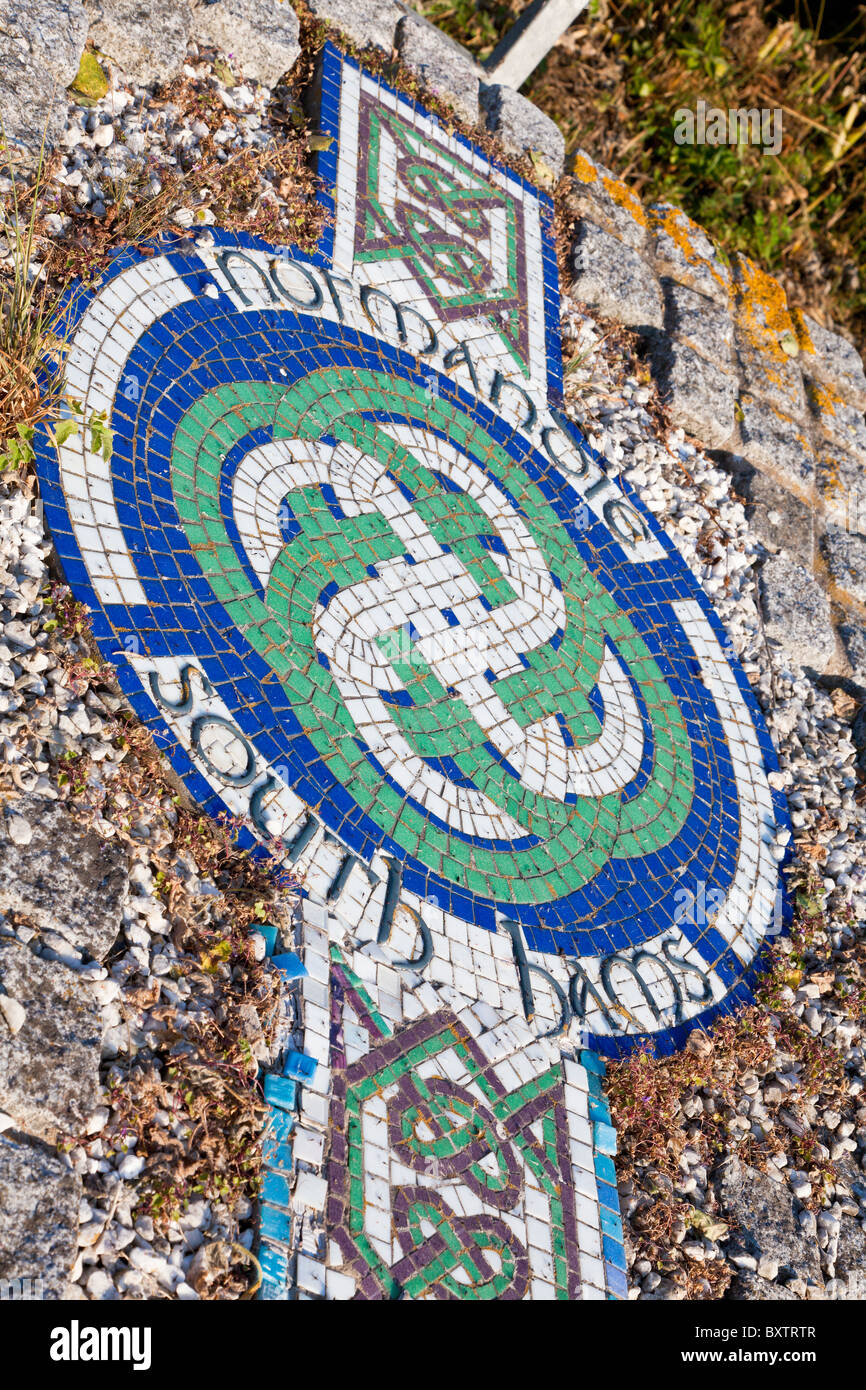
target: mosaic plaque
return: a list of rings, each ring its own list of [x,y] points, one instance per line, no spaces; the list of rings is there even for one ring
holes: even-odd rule
[[[110,459],[90,449],[87,432],[41,442],[38,466],[47,519],[71,589],[92,611],[95,637],[135,708],[196,798],[212,812],[229,811],[295,870],[304,888],[296,934],[275,961],[296,983],[299,1027],[282,1074],[264,1081],[272,1111],[261,1216],[264,1298],[561,1299],[624,1298],[627,1290],[601,1054],[619,1055],[647,1038],[668,1051],[693,1027],[746,1000],[765,942],[782,924],[777,882],[785,813],[767,778],[776,761],[752,693],[712,609],[663,530],[564,416],[552,206],[547,197],[328,47],[321,80],[321,127],[335,137],[319,162],[329,223],[314,255],[208,229],[123,251],[68,303],[68,385],[87,417],[105,411],[115,438]]]
[[[212,231],[119,253],[95,288],[79,291],[69,308],[69,387],[89,414],[105,410],[115,435],[110,461],[88,450],[84,435],[41,448],[40,471],[47,516],[72,589],[93,610],[95,635],[136,708],[202,803],[234,812],[303,868],[327,834],[344,857],[330,894],[373,939],[388,941],[398,903],[416,924],[404,963],[478,996],[478,961],[457,970],[450,949],[465,927],[508,943],[507,982],[540,1032],[589,1035],[603,1052],[620,1052],[648,1033],[670,1047],[693,1022],[743,999],[766,934],[778,928],[777,866],[783,811],[766,778],[774,756],[754,700],[718,620],[671,544],[626,485],[613,477],[563,414],[552,208],[546,197],[329,49],[323,74],[321,123],[335,137],[321,164],[331,222],[313,257]]]

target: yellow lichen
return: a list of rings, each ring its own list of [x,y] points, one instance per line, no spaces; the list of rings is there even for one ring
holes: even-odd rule
[[[801,340],[788,307],[785,291],[778,281],[746,257],[741,255],[737,258],[740,283],[736,306],[737,327],[740,335],[756,352],[780,365],[785,364],[789,357],[781,340],[793,338],[799,345]]]
[[[831,387],[819,384],[811,380],[808,385],[808,392],[812,406],[820,413],[835,416],[836,412],[835,406],[844,404],[844,398],[835,392]]]
[[[816,350],[803,314],[799,308],[792,308],[790,313],[795,335],[797,339],[801,353],[816,355]]]
[[[578,152],[574,161],[573,171],[576,178],[584,184],[589,184],[598,180],[598,173],[592,161],[580,152]]]
[[[661,208],[652,208],[648,210],[648,222],[658,234],[666,234],[679,250],[689,265],[706,267],[717,282],[727,291],[728,285],[726,276],[701,252],[693,244],[691,233],[694,232],[706,237],[704,230],[679,209],[672,206]]]
[[[602,183],[614,203],[625,210],[639,226],[645,227],[648,225],[647,216],[638,195],[621,181],[603,176]]]

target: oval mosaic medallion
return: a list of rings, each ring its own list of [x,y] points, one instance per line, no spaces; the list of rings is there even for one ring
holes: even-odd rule
[[[115,436],[110,463],[88,450],[86,435],[41,447],[40,470],[48,519],[73,590],[94,611],[96,636],[138,709],[201,801],[245,816],[261,837],[293,844],[309,811],[367,866],[379,855],[400,866],[400,890],[415,904],[514,938],[525,987],[546,958],[575,966],[568,1013],[615,998],[611,962],[623,964],[640,982],[642,954],[673,981],[673,1004],[654,1011],[654,1028],[670,1027],[735,995],[776,917],[778,809],[766,779],[773,753],[751,693],[705,600],[679,557],[636,499],[606,478],[602,464],[520,376],[481,383],[479,362],[444,345],[436,317],[388,311],[327,270],[218,233],[200,244],[118,256],[98,290],[79,294],[70,312],[70,388],[91,412],[105,409]],[[618,1031],[614,1004],[606,1031]]]

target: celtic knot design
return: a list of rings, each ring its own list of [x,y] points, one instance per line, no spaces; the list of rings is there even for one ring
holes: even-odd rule
[[[196,406],[173,454],[173,483],[191,547],[237,626],[271,666],[294,702],[303,691],[302,723],[343,784],[356,788],[385,833],[460,884],[513,900],[561,895],[566,882],[588,882],[612,856],[640,855],[675,835],[689,809],[693,785],[688,738],[673,695],[640,637],[580,560],[537,486],[484,432],[412,386],[353,371],[340,391],[331,372],[286,392],[270,386],[214,394]],[[221,455],[263,418],[273,430],[274,444],[245,457],[235,475],[234,522],[242,532],[241,550],[225,528],[218,496]],[[416,630],[411,652],[394,652],[395,637],[408,626]],[[294,522],[289,540],[277,521],[277,497]],[[568,876],[557,870],[556,844],[567,850]],[[554,859],[542,867],[533,850],[543,844]],[[637,782],[649,739],[653,764]],[[394,423],[370,418],[386,410]]]
[[[406,1027],[397,1037],[380,1043],[360,1061],[335,1073],[334,1134],[329,1172],[331,1232],[359,1280],[359,1298],[523,1299],[533,1274],[533,1257],[524,1235],[529,1187],[532,1211],[546,1211],[555,1232],[550,1276],[559,1297],[576,1297],[578,1260],[568,1134],[561,1069],[556,1067],[509,1093],[478,1046],[451,1014],[445,1011]],[[365,1214],[365,1182],[375,1191],[376,1216]],[[465,1085],[446,1078],[441,1071],[459,1066],[467,1072]]]

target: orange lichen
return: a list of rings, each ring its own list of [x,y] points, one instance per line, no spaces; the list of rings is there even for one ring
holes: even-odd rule
[[[807,385],[810,402],[815,410],[820,413],[835,416],[836,412],[835,406],[844,404],[844,398],[827,385],[822,385],[812,380]]]
[[[843,490],[843,484],[838,472],[838,467],[836,459],[826,453],[819,456],[817,474],[819,487],[823,495],[832,503]]]
[[[801,353],[816,355],[816,350],[803,313],[799,308],[791,308],[790,313],[795,335],[797,339]]]
[[[778,365],[774,365],[775,358],[768,360],[763,354],[752,365],[753,372],[759,370],[768,384],[775,387],[782,392],[788,391],[792,396],[797,396],[797,390],[786,378]]]
[[[578,180],[585,184],[589,184],[598,180],[598,173],[594,163],[579,151],[575,157],[573,168],[573,173]]]
[[[648,225],[647,216],[640,199],[636,193],[619,180],[610,177],[602,176],[602,183],[614,203],[628,213],[638,225],[644,227]]]
[[[780,365],[784,364],[789,357],[781,340],[787,336],[799,345],[800,339],[788,306],[785,290],[778,281],[746,257],[739,255],[737,261],[739,286],[736,305],[737,326],[740,336],[756,351]]]
[[[696,233],[708,240],[706,232],[700,226],[689,219],[682,210],[672,206],[652,208],[648,210],[648,225],[652,226],[656,233],[668,236],[681,253],[689,265],[706,267],[714,278],[727,292],[728,286],[727,278],[708,257],[693,244],[692,233]]]

